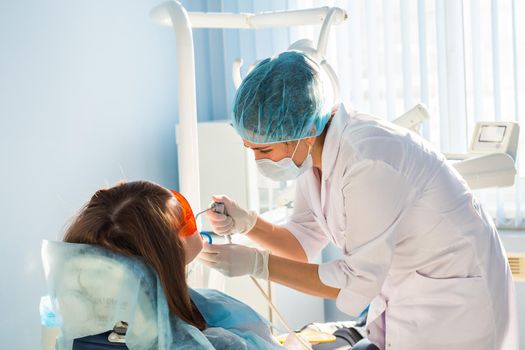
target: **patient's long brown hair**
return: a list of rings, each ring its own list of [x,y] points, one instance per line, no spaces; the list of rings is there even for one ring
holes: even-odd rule
[[[145,181],[122,183],[111,188],[97,191],[68,228],[63,241],[74,243],[80,243],[97,245],[120,254],[139,257],[157,273],[164,290],[170,310],[177,317],[201,330],[205,329],[205,322],[199,312],[193,305],[189,296],[185,273],[185,252],[177,231],[185,224],[181,222],[182,212],[171,192],[161,186]]]

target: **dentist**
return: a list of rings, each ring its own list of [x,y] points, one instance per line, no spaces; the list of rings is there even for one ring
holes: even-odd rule
[[[261,250],[234,244],[206,245],[199,258],[203,263],[229,276],[250,275],[279,283],[311,295],[335,299],[338,309],[355,317],[370,304],[367,323],[369,339],[381,349],[477,349],[517,350],[517,327],[514,288],[505,253],[492,220],[476,200],[465,182],[439,152],[417,135],[378,118],[347,109],[341,104],[334,107],[327,104],[318,65],[300,52],[288,51],[264,60],[242,81],[235,100],[233,126],[242,138],[245,146],[253,150],[259,171],[265,176],[278,181],[298,179],[293,213],[285,225],[278,226],[264,220],[226,196],[215,196],[212,200],[224,202],[226,215],[207,211],[208,218],[219,235],[244,234],[265,249]],[[311,263],[330,241],[342,250],[343,258],[319,264]]]

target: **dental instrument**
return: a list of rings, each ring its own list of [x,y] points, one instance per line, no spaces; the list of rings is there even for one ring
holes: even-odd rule
[[[213,202],[210,207],[202,211],[201,211],[195,215],[195,220],[197,220],[198,216],[208,211],[213,211],[217,213],[224,214],[224,203],[220,202]]]
[[[224,203],[220,202],[214,202],[210,207],[200,212],[195,215],[195,220],[197,220],[198,216],[208,211],[213,211],[217,213],[224,214]],[[206,237],[208,244],[212,244],[214,242],[210,233],[205,231],[200,231],[202,232],[199,232],[201,236]]]

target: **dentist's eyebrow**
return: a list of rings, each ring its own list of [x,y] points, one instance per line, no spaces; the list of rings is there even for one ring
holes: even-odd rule
[[[267,150],[271,148],[270,146],[256,147],[253,148],[248,146],[245,144],[244,143],[244,147],[249,148],[253,149],[251,150],[257,150],[259,151],[263,150]]]

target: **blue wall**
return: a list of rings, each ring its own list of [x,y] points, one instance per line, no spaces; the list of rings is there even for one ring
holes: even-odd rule
[[[40,349],[40,333],[38,307],[39,299],[45,292],[40,256],[41,240],[61,238],[66,222],[98,188],[113,184],[120,179],[148,179],[170,187],[177,187],[177,174],[174,129],[177,118],[175,48],[175,36],[171,30],[154,25],[148,18],[148,12],[160,0],[124,1],[73,1],[59,0],[37,1],[1,0],[0,5],[0,263],[1,278],[0,299],[0,349]]]

